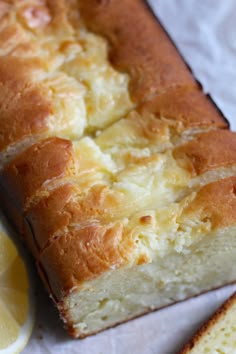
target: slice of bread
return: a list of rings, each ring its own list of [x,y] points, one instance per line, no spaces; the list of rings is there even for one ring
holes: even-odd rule
[[[71,335],[75,337],[84,337],[158,308],[169,305],[236,280],[236,134],[228,130],[228,123],[209,97],[204,94],[168,36],[142,0],[103,1],[93,0],[28,0],[22,1],[1,2],[0,35],[0,190],[1,204],[22,235],[34,255],[39,272]]]
[[[226,354],[236,354],[236,293],[234,293],[218,310],[199,330],[189,342],[185,346],[179,354],[211,354],[215,353]]]

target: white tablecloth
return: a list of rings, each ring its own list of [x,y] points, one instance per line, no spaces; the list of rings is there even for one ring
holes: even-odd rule
[[[140,318],[84,340],[71,340],[63,329],[56,311],[39,282],[36,286],[36,300],[37,304],[36,323],[32,338],[23,352],[25,354],[58,354],[62,353],[75,354],[175,354],[178,349],[195,330],[217,307],[228,296],[235,290],[236,286],[230,286],[198,297]],[[192,69],[195,75],[202,84],[205,92],[210,93],[227,118],[230,120],[232,128],[236,129],[236,23],[235,19],[236,7],[236,0],[149,0],[151,4]]]

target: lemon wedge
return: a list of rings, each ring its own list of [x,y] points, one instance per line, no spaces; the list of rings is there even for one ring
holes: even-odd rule
[[[33,328],[33,321],[34,317],[32,307],[32,302],[29,289],[29,279],[24,262],[18,252],[16,247],[10,237],[3,230],[2,224],[0,230],[0,354],[15,353],[19,353],[27,343]]]

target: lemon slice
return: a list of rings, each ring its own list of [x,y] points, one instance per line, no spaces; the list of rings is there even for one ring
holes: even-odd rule
[[[29,289],[29,280],[25,265],[12,241],[3,230],[2,224],[0,227],[0,354],[15,353],[19,353],[27,343],[33,328],[33,319],[32,302]]]

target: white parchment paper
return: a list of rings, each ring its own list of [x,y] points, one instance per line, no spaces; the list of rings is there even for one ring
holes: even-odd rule
[[[71,340],[63,329],[57,313],[39,281],[36,286],[36,325],[30,341],[23,352],[25,354],[76,354],[175,354],[182,345],[200,325],[232,292],[236,290],[236,286],[230,286],[223,288],[156,312],[106,331],[95,336],[82,340]],[[186,60],[190,65],[195,75],[202,84],[205,92],[210,94],[229,120],[232,128],[236,131],[236,22],[235,18],[236,8],[236,0],[149,0],[151,5],[174,40]]]

